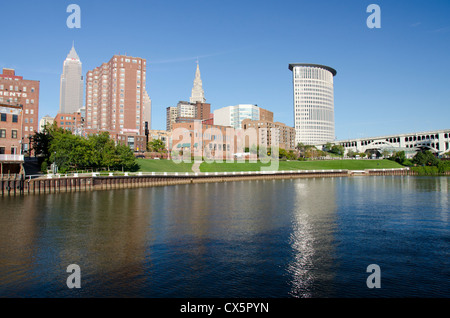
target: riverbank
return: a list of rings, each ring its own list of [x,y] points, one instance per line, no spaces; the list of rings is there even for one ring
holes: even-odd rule
[[[272,171],[210,172],[201,173],[187,172],[182,173],[176,172],[165,172],[161,173],[153,172],[145,173],[141,172],[131,173],[123,173],[119,176],[112,173],[105,175],[98,173],[91,173],[67,175],[47,175],[43,177],[32,178],[30,177],[23,179],[19,178],[1,179],[0,190],[1,196],[14,196],[19,195],[87,191],[160,186],[184,184],[228,182],[252,180],[270,180],[283,179],[306,178],[350,177],[359,176],[417,176],[418,174],[408,168],[393,168],[391,169],[339,170],[326,169],[322,170],[294,170]]]

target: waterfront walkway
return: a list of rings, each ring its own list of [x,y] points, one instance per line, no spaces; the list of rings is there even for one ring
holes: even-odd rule
[[[201,173],[200,168],[200,164],[201,166],[202,161],[199,162],[195,161],[192,166],[192,171],[195,173]]]

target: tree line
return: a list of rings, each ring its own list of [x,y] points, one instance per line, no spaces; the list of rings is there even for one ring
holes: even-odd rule
[[[133,152],[127,145],[117,144],[111,139],[108,132],[102,132],[95,135],[91,135],[87,138],[72,134],[70,131],[57,127],[56,122],[51,125],[47,125],[41,132],[36,132],[32,138],[33,149],[41,166],[41,170],[45,172],[52,163],[56,164],[60,173],[87,169],[100,170],[111,170],[136,171],[139,167]]]
[[[450,161],[446,160],[442,160],[436,157],[431,151],[427,150],[423,150],[416,153],[412,159],[407,159],[404,151],[394,152],[389,159],[395,161],[404,166],[411,167],[412,170],[424,175],[431,174],[441,174],[450,171]]]

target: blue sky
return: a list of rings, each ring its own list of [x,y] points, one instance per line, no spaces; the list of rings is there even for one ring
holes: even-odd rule
[[[323,64],[336,69],[335,86],[335,118],[337,139],[353,138],[450,128],[450,1],[320,0],[315,1],[231,0],[137,1],[72,0],[8,1],[2,0],[2,46],[0,50],[0,67],[15,68],[17,74],[27,79],[40,80],[40,117],[49,114],[54,116],[59,108],[59,81],[63,62],[75,40],[75,49],[83,62],[83,74],[120,53],[145,58],[147,62],[147,90],[152,100],[152,129],[165,129],[165,109],[181,100],[189,100],[198,56],[206,98],[213,110],[226,106],[246,103],[255,104],[274,112],[275,120],[293,126],[292,74],[288,68],[288,63],[306,63]],[[70,29],[66,26],[67,6],[73,2],[81,7],[81,29]],[[381,7],[381,29],[368,29],[366,7],[373,2]]]

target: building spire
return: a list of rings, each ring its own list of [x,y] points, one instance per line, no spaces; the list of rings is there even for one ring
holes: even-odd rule
[[[199,67],[198,58],[197,61],[197,66],[195,75],[194,82],[190,99],[190,102],[193,103],[199,102],[204,103],[206,100],[204,96],[204,91],[202,87],[202,83],[200,71]]]
[[[74,42],[73,40],[73,44],[71,49],[66,59],[75,60],[80,60],[79,57],[76,52],[74,46]]]

